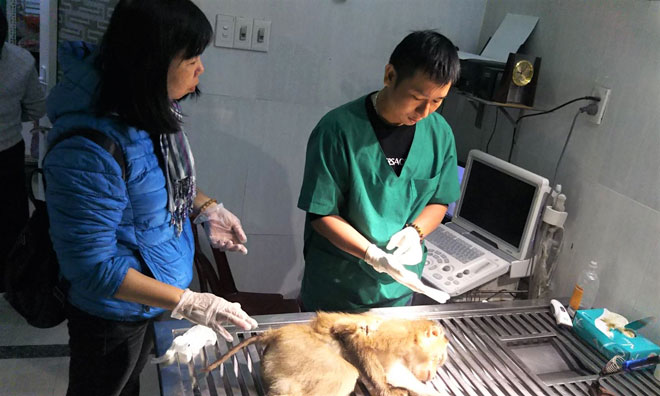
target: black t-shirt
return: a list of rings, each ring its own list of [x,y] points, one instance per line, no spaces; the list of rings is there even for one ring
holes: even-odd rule
[[[396,126],[388,123],[379,116],[376,112],[373,104],[372,97],[375,92],[366,96],[365,103],[367,114],[379,142],[388,162],[398,177],[399,176],[406,160],[413,141],[416,125],[409,126],[405,125]]]

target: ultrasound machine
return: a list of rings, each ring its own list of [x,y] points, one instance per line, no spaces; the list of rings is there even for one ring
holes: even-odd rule
[[[508,273],[512,267],[517,270],[524,267],[527,274],[532,250],[533,238],[539,224],[540,214],[550,190],[548,179],[478,150],[471,150],[464,168],[459,167],[459,178],[461,182],[461,195],[457,202],[449,206],[448,213],[449,222],[440,225],[434,232],[427,236],[425,243],[428,251],[426,264],[422,275],[425,282],[448,293],[452,297],[460,295]]]

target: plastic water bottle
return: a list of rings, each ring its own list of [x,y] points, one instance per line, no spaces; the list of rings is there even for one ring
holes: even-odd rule
[[[569,308],[574,312],[580,309],[588,309],[592,308],[599,288],[598,265],[596,261],[591,261],[587,267],[581,272],[579,276],[569,303]]]

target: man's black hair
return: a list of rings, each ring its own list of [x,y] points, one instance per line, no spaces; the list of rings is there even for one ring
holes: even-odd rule
[[[7,39],[8,31],[8,22],[4,13],[0,8],[0,54],[1,54],[4,44]]]
[[[151,134],[174,133],[180,130],[180,122],[172,110],[172,104],[167,92],[167,75],[170,64],[175,57],[182,55],[184,59],[190,59],[201,54],[210,43],[213,33],[211,25],[201,10],[189,0],[120,0],[113,13],[99,49],[99,54],[96,65],[101,76],[96,99],[96,109],[100,115],[116,113],[128,124],[147,131]],[[200,92],[196,89],[193,97]]]
[[[432,30],[422,30],[409,33],[396,47],[390,57],[389,63],[392,64],[397,74],[396,85],[405,79],[413,76],[417,70],[424,72],[432,80],[440,85],[453,84],[458,80],[460,72],[460,63],[456,48],[450,40],[441,34]]]

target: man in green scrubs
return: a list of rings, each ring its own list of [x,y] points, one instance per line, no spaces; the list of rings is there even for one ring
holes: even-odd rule
[[[383,88],[332,110],[319,121],[308,141],[304,178],[297,207],[307,212],[304,241],[305,267],[300,299],[304,310],[354,310],[374,307],[407,305],[411,301],[412,291],[394,280],[388,273],[400,273],[405,268],[421,276],[426,254],[423,237],[434,230],[444,217],[448,204],[457,200],[459,193],[455,144],[451,129],[442,116],[435,112],[459,76],[459,59],[454,46],[447,38],[436,32],[426,30],[411,33],[395,48],[385,69]]]

